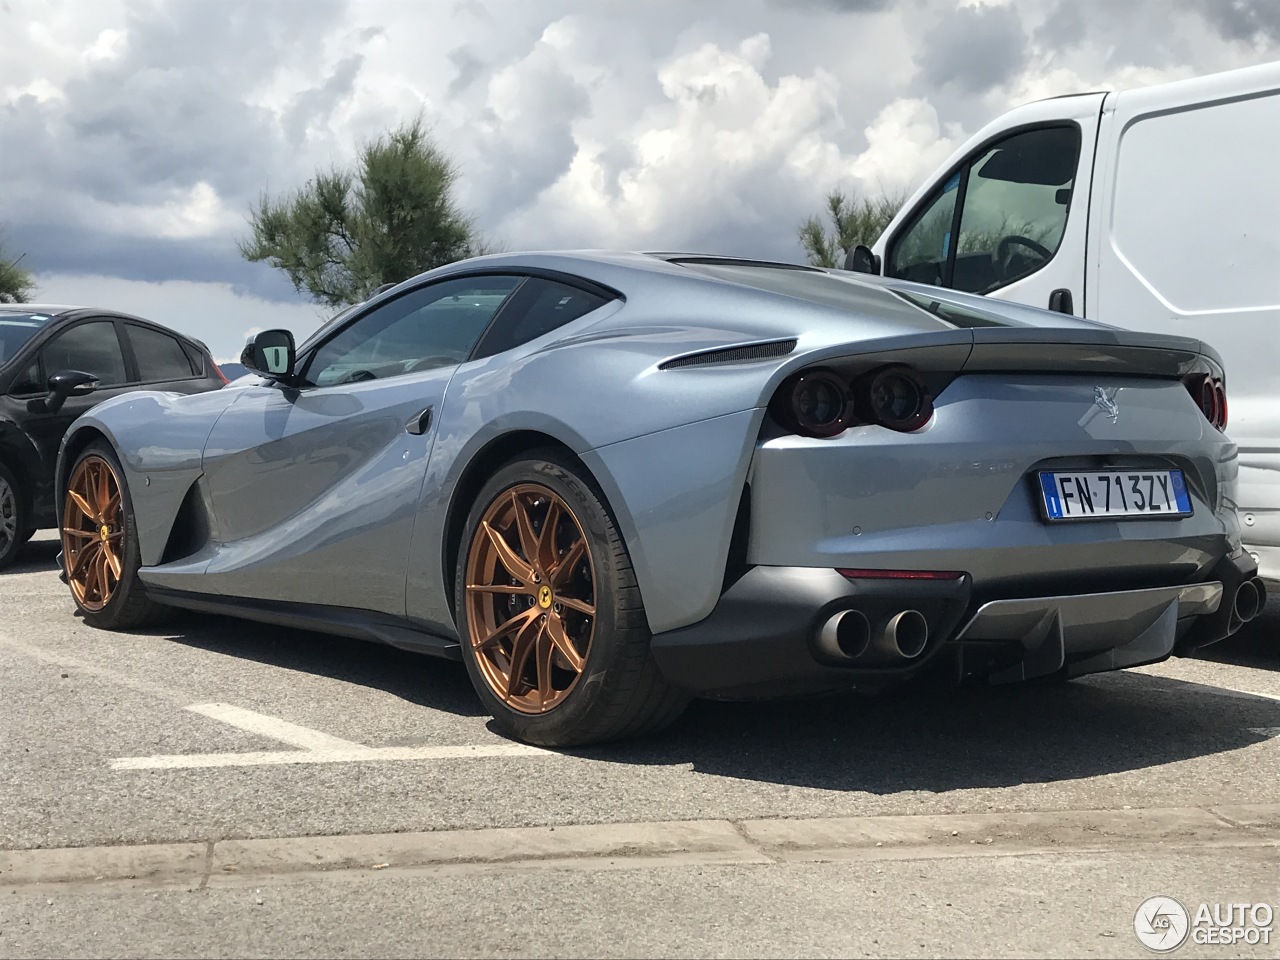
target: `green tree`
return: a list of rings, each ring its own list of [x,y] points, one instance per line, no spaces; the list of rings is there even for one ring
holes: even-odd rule
[[[0,303],[27,303],[36,290],[32,273],[19,265],[25,254],[11,260],[4,251],[3,243],[0,241]]]
[[[251,237],[238,245],[242,256],[253,262],[265,261],[286,273],[296,289],[331,308],[360,302],[383,283],[397,282],[449,262],[488,251],[477,234],[471,218],[459,210],[451,195],[459,171],[437,147],[420,117],[363,146],[354,165],[322,171],[292,194],[275,199],[263,194],[250,214]]]
[[[831,268],[843,266],[845,255],[859,243],[871,245],[898,212],[905,200],[905,193],[884,193],[874,196],[861,196],[856,193],[846,194],[842,188],[836,187],[828,191],[826,213],[830,223],[829,227],[819,216],[810,216],[798,227],[798,237],[810,263],[815,266]]]

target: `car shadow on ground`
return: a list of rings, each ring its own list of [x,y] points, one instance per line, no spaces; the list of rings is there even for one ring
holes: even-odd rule
[[[881,794],[923,790],[935,792],[1076,780],[1155,767],[1239,749],[1265,740],[1280,721],[1280,703],[1259,697],[1219,694],[1210,686],[1122,671],[1055,686],[1018,686],[940,690],[906,688],[872,697],[846,694],[811,699],[753,703],[696,701],[671,729],[650,738],[564,752],[601,762],[647,766],[690,766],[699,773],[802,787]],[[161,634],[186,645],[386,691],[423,707],[471,718],[483,714],[462,665],[359,641],[205,615],[187,614]]]
[[[18,574],[57,570],[57,555],[61,548],[59,539],[42,538],[37,534],[38,538],[30,541],[20,548],[12,563],[0,572],[0,577]]]
[[[1203,685],[1128,673],[1079,679],[1056,687],[1010,686],[938,691],[905,688],[871,697],[844,695],[815,700],[750,704],[697,702],[664,739],[624,744],[589,754],[616,762],[646,764],[691,763],[699,772],[806,787],[883,794],[920,790],[934,792],[1079,780],[1156,767],[1238,749],[1269,739],[1265,729],[1280,724],[1280,704],[1263,698],[1219,695]]]
[[[313,674],[384,691],[406,701],[461,716],[471,717],[485,715],[461,663],[414,653],[375,643],[242,620],[230,617],[176,610],[171,620],[157,629],[138,632],[159,636],[187,646],[294,671]]]
[[[1196,654],[1202,659],[1256,668],[1280,671],[1280,598],[1271,598],[1263,615],[1245,625],[1233,636],[1203,649]]]

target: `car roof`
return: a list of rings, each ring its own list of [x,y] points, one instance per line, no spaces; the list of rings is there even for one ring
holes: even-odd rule
[[[56,316],[73,311],[86,308],[72,305],[39,303],[0,303],[0,314],[45,314],[51,316]]]

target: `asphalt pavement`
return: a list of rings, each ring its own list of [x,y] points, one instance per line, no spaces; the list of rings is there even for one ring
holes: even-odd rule
[[[0,580],[0,956],[685,956],[1146,955],[1133,924],[1142,901],[1163,894],[1187,905],[1277,903],[1280,876],[1280,606],[1204,656],[1051,686],[913,692],[757,704],[697,702],[671,731],[645,741],[557,753],[510,743],[491,729],[459,665],[360,642],[189,613],[158,630],[126,635],[93,630],[78,619],[54,568],[55,540],[41,534]],[[1197,944],[1193,929],[1177,956],[1280,956],[1276,943]]]

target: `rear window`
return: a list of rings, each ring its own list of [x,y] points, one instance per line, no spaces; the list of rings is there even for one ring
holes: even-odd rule
[[[134,325],[127,324],[128,338],[135,354],[140,381],[144,383],[189,379],[196,375],[190,359],[176,338],[160,332]]]
[[[12,312],[0,312],[0,367],[9,362],[26,343],[51,319],[50,315],[38,313]]]
[[[475,357],[485,357],[513,348],[543,335],[585,315],[609,302],[609,298],[577,287],[547,279],[532,277],[523,282],[504,309],[499,313],[475,350]]]

